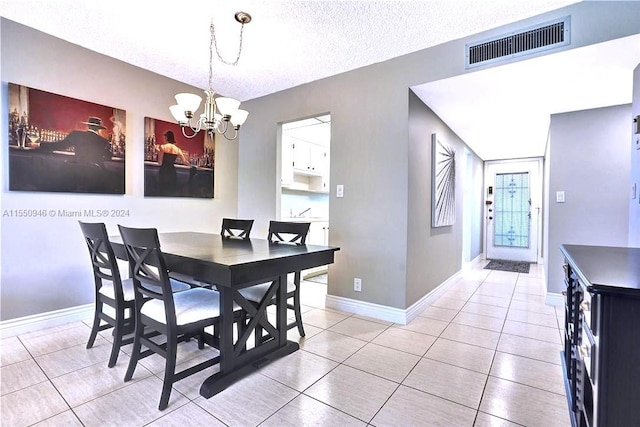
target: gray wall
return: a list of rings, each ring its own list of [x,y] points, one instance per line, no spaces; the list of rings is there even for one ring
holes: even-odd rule
[[[240,216],[265,220],[277,217],[276,190],[279,184],[278,171],[276,133],[278,123],[329,112],[331,116],[331,193],[329,207],[331,245],[340,247],[336,263],[329,268],[329,294],[362,300],[399,308],[405,308],[406,264],[407,193],[408,150],[407,141],[408,89],[399,84],[392,65],[385,63],[363,69],[371,81],[375,81],[375,89],[363,84],[361,73],[348,73],[247,102],[244,107],[252,112],[251,119],[244,126],[240,144],[239,189],[238,207]],[[390,111],[402,112],[403,120],[397,122],[380,119],[372,121],[373,116],[380,118]],[[362,278],[362,293],[353,292],[353,277]],[[344,198],[335,198],[335,184],[344,184]]]
[[[278,179],[276,132],[278,123],[328,112],[332,113],[331,146],[330,244],[341,248],[336,263],[329,267],[329,294],[404,309],[460,269],[461,249],[461,230],[435,230],[432,244],[440,246],[437,253],[444,263],[431,270],[427,281],[419,287],[427,292],[408,296],[406,292],[409,268],[407,231],[410,217],[410,191],[411,173],[419,166],[412,166],[409,148],[409,92],[406,78],[413,75],[418,64],[426,71],[418,56],[408,65],[404,56],[398,62],[388,61],[244,103],[252,115],[243,130],[240,152],[238,209],[240,216],[258,218],[265,221],[278,215],[276,201]],[[353,291],[353,277],[362,278],[362,292]],[[336,184],[344,184],[344,198],[335,198]],[[443,53],[438,48],[428,56],[434,62]],[[421,220],[430,234],[430,214]],[[422,171],[421,176],[430,177],[430,168]],[[430,197],[430,187],[422,196]],[[397,120],[389,120],[389,116],[397,116]],[[426,139],[430,145],[430,133]]]
[[[0,134],[7,135],[7,81],[38,89],[126,110],[126,196],[15,192],[8,192],[8,148],[6,142],[1,144],[0,155],[1,212],[8,209],[69,209],[128,209],[131,216],[124,218],[106,218],[109,233],[117,234],[117,223],[132,226],[153,226],[165,231],[196,230],[218,232],[221,217],[237,215],[237,142],[222,141],[216,142],[215,199],[143,198],[143,122],[145,116],[172,121],[168,108],[174,102],[173,95],[177,92],[202,90],[157,75],[58,39],[3,18],[0,22],[1,40],[1,91]],[[5,320],[87,304],[93,301],[92,277],[87,250],[78,227],[78,219],[95,222],[95,218],[18,218],[2,217],[0,221],[1,247],[0,273],[1,293],[1,319]]]
[[[549,185],[549,217],[547,235],[547,264],[548,292],[560,293],[564,287],[562,266],[563,258],[559,249],[559,244],[573,244],[615,246],[627,246],[629,234],[629,142],[629,121],[631,113],[631,105],[618,106],[553,115],[550,128]],[[565,203],[555,203],[555,191],[565,191]]]
[[[466,38],[243,103],[250,114],[239,142],[219,141],[216,147],[217,162],[215,200],[143,199],[143,120],[145,116],[171,121],[167,106],[172,104],[175,92],[201,90],[154,74],[2,19],[0,23],[1,133],[7,135],[6,81],[127,110],[127,187],[125,196],[73,195],[8,192],[6,144],[0,150],[1,209],[129,209],[132,215],[125,220],[110,218],[106,220],[109,231],[116,234],[116,223],[136,226],[152,224],[163,230],[217,230],[221,217],[237,215],[256,218],[255,233],[265,233],[268,219],[279,217],[277,194],[279,170],[276,131],[278,123],[328,112],[332,113],[331,190],[330,200],[331,243],[342,248],[330,270],[329,293],[403,309],[435,284],[411,285],[411,295],[407,295],[409,253],[408,225],[416,218],[409,213],[410,177],[417,169],[410,166],[409,117],[409,88],[418,84],[464,74],[464,47]],[[20,220],[1,218],[0,269],[2,320],[91,303],[90,270],[76,220],[59,218]],[[639,32],[640,10],[634,2],[582,2],[575,5],[473,36],[475,40],[572,14],[572,49]],[[447,276],[461,257],[457,235],[454,242],[447,242],[446,256],[452,256],[452,264],[434,273],[433,280]],[[363,278],[363,293],[353,293],[353,277]],[[335,184],[345,184],[345,198],[335,199]]]
[[[473,153],[472,158],[472,170],[481,172],[465,177],[464,158],[464,142],[428,107],[411,91],[409,98],[409,185],[407,248],[407,306],[411,305],[461,269],[462,257],[463,209],[464,203],[463,199],[465,186],[473,187],[471,194],[477,196],[472,201],[472,236],[482,236],[481,224],[482,214],[482,160]],[[440,140],[449,144],[456,150],[456,219],[454,226],[431,228],[431,177],[432,148],[431,136],[435,132]],[[471,260],[482,252],[481,238],[473,238],[471,245]]]
[[[631,150],[630,188],[635,185],[636,191],[635,199],[631,199],[629,203],[629,240],[628,245],[631,247],[640,247],[640,134],[636,134],[632,135]],[[632,109],[632,118],[640,116],[640,64],[634,70],[633,94]]]
[[[464,74],[464,48],[469,39],[462,39],[303,85],[244,103],[251,116],[244,126],[240,144],[238,209],[240,216],[264,220],[279,216],[276,197],[278,184],[277,123],[329,112],[332,118],[331,160],[330,243],[342,248],[329,270],[329,294],[402,309],[418,297],[419,292],[406,294],[409,271],[409,244],[407,230],[412,217],[409,210],[411,178],[409,136],[409,88],[415,85]],[[568,15],[572,15],[572,43],[567,50],[637,33],[640,20],[640,9],[631,2],[582,2],[550,13],[472,36],[475,41]],[[454,240],[443,239],[442,258],[452,259],[442,270],[432,271],[429,282],[423,289],[430,289],[438,278],[446,277],[461,257],[458,234]],[[353,277],[363,278],[362,293],[353,292]],[[335,184],[345,185],[345,198],[335,198]]]

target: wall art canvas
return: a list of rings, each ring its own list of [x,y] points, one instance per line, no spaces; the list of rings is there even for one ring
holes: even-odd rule
[[[9,191],[63,192],[80,193],[125,194],[125,159],[126,111],[24,86],[8,83],[8,103]]]
[[[445,143],[438,138],[437,133],[432,134],[432,227],[452,226],[455,222],[455,149],[450,145]]]
[[[144,175],[145,197],[173,197],[214,198],[215,141],[214,137],[204,130],[199,132],[192,139],[184,136],[179,125],[157,119],[146,117],[144,124]]]

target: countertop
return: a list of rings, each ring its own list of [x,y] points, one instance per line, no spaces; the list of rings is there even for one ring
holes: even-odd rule
[[[567,259],[574,267],[577,273],[591,292],[598,293],[618,293],[639,298],[640,294],[640,248],[570,245],[561,245],[560,249]]]
[[[324,217],[291,217],[285,218],[284,216],[281,220],[281,221],[290,222],[328,222],[329,220],[328,218]]]

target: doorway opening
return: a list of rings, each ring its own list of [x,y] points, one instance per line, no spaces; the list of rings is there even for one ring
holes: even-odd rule
[[[542,187],[542,158],[521,160],[485,162],[485,258],[536,263],[540,263],[541,219]]]
[[[311,223],[307,240],[307,244],[329,245],[329,196],[331,121],[330,113],[297,120],[281,124],[281,168],[280,201],[280,216],[283,221],[306,222]],[[302,278],[306,280],[312,279],[317,282],[326,281],[327,266],[303,271]]]

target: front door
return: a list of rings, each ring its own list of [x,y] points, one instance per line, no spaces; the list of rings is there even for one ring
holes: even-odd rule
[[[538,263],[538,258],[540,235],[540,213],[542,194],[541,174],[542,168],[542,162],[541,159],[519,161],[485,162],[486,196],[485,210],[486,226],[486,259],[500,259]]]

